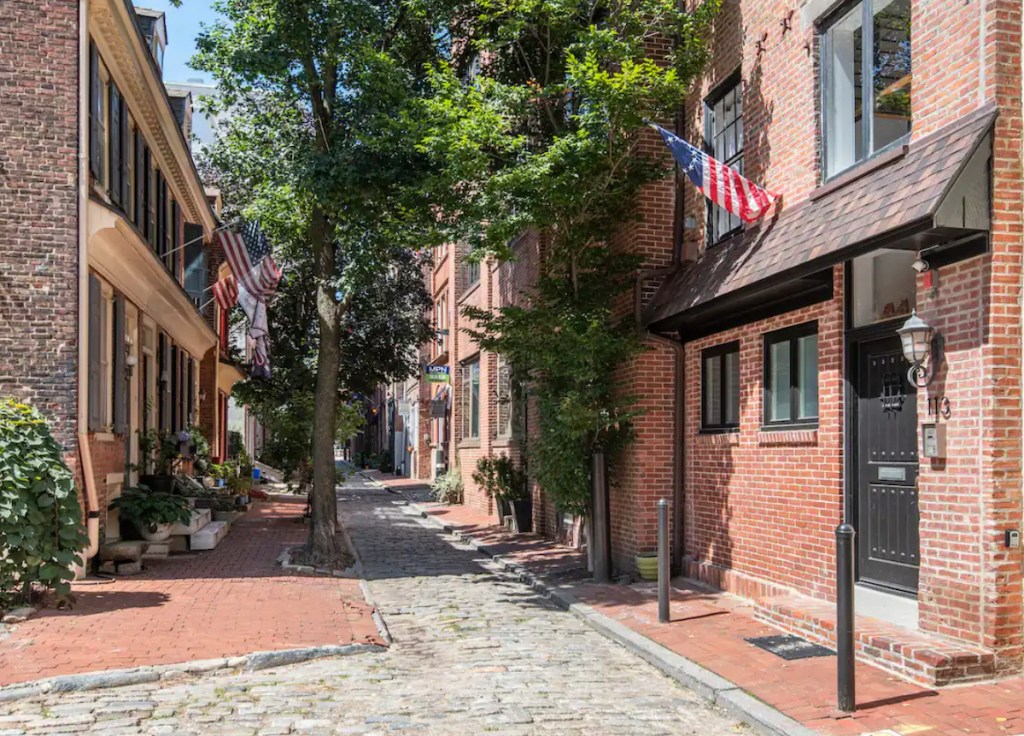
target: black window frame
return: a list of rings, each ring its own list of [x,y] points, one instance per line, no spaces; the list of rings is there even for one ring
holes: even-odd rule
[[[705,369],[707,360],[717,357],[723,358],[719,364],[719,400],[720,414],[724,417],[727,387],[726,355],[735,354],[739,364],[740,340],[735,340],[707,348],[701,351],[700,393],[701,409],[700,413],[701,423],[700,429],[701,433],[718,433],[739,431],[740,425],[740,408],[741,378],[737,378],[737,417],[735,422],[729,422],[721,421],[716,423],[708,421],[708,412],[710,407],[706,406],[705,397],[706,376]]]
[[[463,261],[462,267],[463,293],[467,293],[478,285],[481,280],[481,265],[479,260],[467,260]]]
[[[732,157],[720,157],[714,148],[714,143],[719,131],[714,130],[714,106],[734,90],[738,91],[741,102],[743,101],[743,83],[741,69],[738,68],[719,83],[704,99],[702,140],[704,152],[740,173],[744,174],[744,146],[738,146]],[[730,238],[743,230],[743,223],[740,219],[736,226],[726,232],[714,233],[714,212],[717,205],[706,197],[706,245],[712,246]],[[743,127],[743,113],[741,112],[726,129],[739,125],[743,135],[743,142],[747,141]]]
[[[820,413],[820,360],[819,370],[814,373],[819,390],[815,417],[799,417],[802,386],[799,385],[799,354],[798,347],[800,338],[814,335],[817,339],[818,356],[820,359],[820,343],[819,324],[817,320],[814,320],[763,334],[762,407],[762,429],[816,429],[819,423]],[[773,392],[771,386],[771,347],[782,342],[790,342],[790,387],[790,419],[774,420],[769,416]]]
[[[913,134],[913,110],[911,106],[910,129],[906,134],[876,150],[872,150],[874,134],[872,123],[875,99],[873,79],[874,67],[874,35],[873,10],[874,0],[846,0],[817,22],[815,31],[818,43],[818,73],[820,89],[819,140],[821,168],[820,182],[824,184],[841,177],[867,162],[891,150],[907,144]],[[860,72],[863,89],[861,101],[862,116],[857,125],[862,127],[861,133],[865,148],[865,155],[845,167],[829,174],[829,141],[831,136],[827,122],[832,98],[831,45],[829,31],[858,5],[862,5],[862,49],[872,48],[872,54],[861,53]],[[911,37],[911,77],[913,68],[913,41]],[[863,113],[870,110],[872,114]]]

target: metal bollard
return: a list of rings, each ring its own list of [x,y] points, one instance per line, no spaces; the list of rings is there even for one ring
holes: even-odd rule
[[[854,638],[855,632],[854,609],[854,544],[855,530],[850,524],[842,523],[835,529],[837,558],[836,572],[837,578],[837,664],[838,710],[851,713],[856,708],[855,685],[855,659]]]
[[[593,533],[592,550],[593,577],[596,582],[607,583],[611,577],[607,476],[604,451],[596,450],[592,456],[592,529]]]
[[[669,544],[669,501],[661,498],[657,503],[658,523],[658,572],[659,622],[664,623],[670,622],[670,573]]]

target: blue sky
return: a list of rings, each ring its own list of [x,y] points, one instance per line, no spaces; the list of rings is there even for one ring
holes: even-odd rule
[[[164,80],[170,82],[184,82],[191,78],[201,78],[208,83],[212,81],[209,76],[188,67],[187,63],[195,51],[195,39],[204,23],[210,26],[218,17],[212,8],[212,0],[184,0],[180,8],[173,7],[168,0],[137,0],[136,5],[166,12],[168,36],[164,67]]]

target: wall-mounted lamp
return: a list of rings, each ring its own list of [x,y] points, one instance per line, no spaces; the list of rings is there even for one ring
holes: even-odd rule
[[[934,370],[937,359],[933,353],[934,329],[918,316],[915,309],[911,316],[897,331],[901,341],[904,356],[911,366],[908,372],[908,378],[912,384],[920,388],[928,385],[934,376]]]
[[[130,354],[125,357],[125,363],[128,368],[134,368],[138,364],[138,360],[136,356]]]

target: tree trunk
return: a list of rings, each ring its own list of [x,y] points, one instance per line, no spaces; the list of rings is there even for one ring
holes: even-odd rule
[[[311,225],[311,239],[317,264],[317,291],[316,296],[319,333],[319,348],[315,389],[312,449],[313,484],[310,496],[311,518],[307,564],[330,564],[337,559],[336,527],[337,519],[336,474],[334,455],[338,374],[340,359],[338,302],[335,297],[335,259],[333,243],[324,212],[320,207],[314,207]]]

